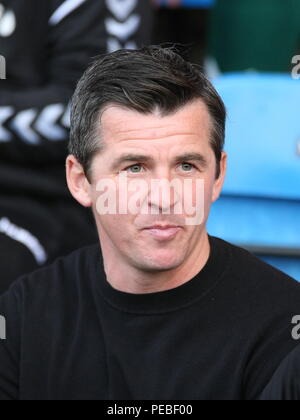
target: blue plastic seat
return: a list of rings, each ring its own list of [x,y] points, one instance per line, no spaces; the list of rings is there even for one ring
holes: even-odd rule
[[[216,1],[217,0],[181,0],[181,5],[182,7],[197,8],[209,8],[215,5]],[[160,4],[162,5],[166,5],[168,4],[168,0],[160,0]]]
[[[226,151],[229,157],[227,177],[221,199],[213,207],[208,226],[210,233],[247,248],[262,256],[269,262],[300,280],[300,121],[299,114],[300,82],[293,80],[289,75],[231,74],[216,79],[214,83],[224,100],[228,110],[228,120],[226,140]]]

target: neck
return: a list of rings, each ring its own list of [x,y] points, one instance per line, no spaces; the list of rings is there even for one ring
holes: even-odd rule
[[[108,283],[115,289],[126,293],[137,294],[157,293],[176,288],[186,283],[195,277],[204,267],[209,259],[210,251],[210,245],[208,235],[205,230],[194,247],[192,252],[182,265],[175,269],[164,272],[159,272],[155,273],[142,271],[130,265],[111,249],[102,245],[102,251],[105,271]]]

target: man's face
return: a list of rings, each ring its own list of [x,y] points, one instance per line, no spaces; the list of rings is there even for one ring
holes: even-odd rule
[[[224,153],[221,165],[221,177],[216,181],[216,159],[210,143],[210,138],[212,123],[205,105],[200,100],[189,104],[171,116],[163,117],[158,114],[146,115],[116,106],[110,106],[103,113],[101,119],[101,136],[106,148],[93,159],[91,170],[91,177],[88,193],[94,213],[102,248],[120,258],[128,264],[140,270],[147,272],[165,271],[175,269],[181,265],[195,249],[206,232],[206,225],[211,203],[217,199],[220,193],[225,174],[226,158]],[[125,196],[120,194],[120,188],[126,188],[120,184],[120,174],[126,175],[127,184],[143,181],[143,185],[148,185],[149,189],[143,191],[136,203],[141,211],[122,214],[103,214],[99,209],[99,199],[104,191],[99,192],[99,181],[110,180],[115,187],[117,209]],[[204,216],[200,224],[186,225],[187,216],[191,218],[191,213],[187,214],[186,207],[183,203],[184,194],[189,194],[190,204],[203,206]],[[164,186],[161,190],[161,195],[153,194],[152,182],[170,182],[176,180],[182,187],[181,194]],[[181,226],[176,231],[161,231],[145,229],[157,224]],[[126,155],[141,155],[138,159],[122,161],[119,159]],[[199,159],[181,160],[177,158],[183,155],[198,155]],[[133,198],[137,189],[127,190],[127,203]],[[175,215],[175,207],[181,200],[182,212]],[[204,192],[202,196],[201,183],[197,184],[201,179],[204,183]],[[189,190],[185,191],[184,183],[189,180]]]

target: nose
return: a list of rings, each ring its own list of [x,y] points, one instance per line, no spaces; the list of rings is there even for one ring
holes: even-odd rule
[[[174,214],[174,209],[179,207],[179,213],[181,213],[179,205],[180,205],[181,187],[180,180],[176,179],[171,180],[165,177],[157,179],[151,179],[150,184],[148,198],[148,205],[155,214],[163,213],[164,214]]]

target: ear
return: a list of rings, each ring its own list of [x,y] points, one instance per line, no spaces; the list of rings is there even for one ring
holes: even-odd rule
[[[68,155],[66,162],[66,174],[68,187],[72,195],[82,206],[87,207],[91,207],[92,203],[91,194],[91,186],[85,174],[82,166],[73,155]]]
[[[212,202],[214,202],[218,200],[221,194],[222,190],[225,180],[227,168],[227,155],[224,151],[222,154],[222,157],[220,163],[220,174],[219,178],[215,180],[213,191]]]

